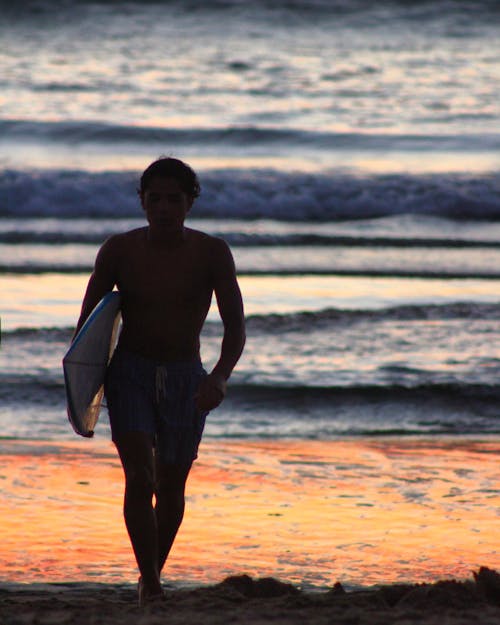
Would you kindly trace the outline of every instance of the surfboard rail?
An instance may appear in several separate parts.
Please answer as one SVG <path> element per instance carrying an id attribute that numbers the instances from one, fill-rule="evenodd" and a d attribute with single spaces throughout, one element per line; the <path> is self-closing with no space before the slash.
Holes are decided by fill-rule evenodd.
<path id="1" fill-rule="evenodd" d="M 116 346 L 118 340 L 121 318 L 121 297 L 119 291 L 111 291 L 105 295 L 95 307 L 73 340 L 63 359 L 63 367 L 67 404 L 67 412 L 68 418 L 75 432 L 81 436 L 91 438 L 94 434 L 94 429 L 99 417 L 104 391 L 104 384 L 107 367 Z"/>

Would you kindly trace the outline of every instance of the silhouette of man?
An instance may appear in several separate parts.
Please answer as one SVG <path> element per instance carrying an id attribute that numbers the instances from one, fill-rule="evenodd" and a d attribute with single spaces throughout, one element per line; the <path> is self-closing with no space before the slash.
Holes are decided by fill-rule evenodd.
<path id="1" fill-rule="evenodd" d="M 122 331 L 108 370 L 105 389 L 113 440 L 120 456 L 125 477 L 124 518 L 140 572 L 139 585 L 139 600 L 141 604 L 162 596 L 160 575 L 183 518 L 185 502 L 185 484 L 200 442 L 207 414 L 221 403 L 226 393 L 226 383 L 242 352 L 245 341 L 243 305 L 231 251 L 223 240 L 186 227 L 184 222 L 200 190 L 197 176 L 188 165 L 175 158 L 161 158 L 153 163 L 143 172 L 138 193 L 147 221 L 147 226 L 109 237 L 99 250 L 83 301 L 77 331 L 100 299 L 116 286 L 121 293 Z M 200 361 L 200 335 L 214 292 L 224 329 L 219 359 L 210 373 L 205 372 Z"/>

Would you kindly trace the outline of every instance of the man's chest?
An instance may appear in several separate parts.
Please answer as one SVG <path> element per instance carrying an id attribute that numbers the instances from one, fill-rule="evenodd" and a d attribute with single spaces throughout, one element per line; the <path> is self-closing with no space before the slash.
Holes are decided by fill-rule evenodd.
<path id="1" fill-rule="evenodd" d="M 145 302 L 157 299 L 175 299 L 179 301 L 203 298 L 212 288 L 208 259 L 202 258 L 200 254 L 188 250 L 170 251 L 159 251 L 139 250 L 130 253 L 122 263 L 119 275 L 119 287 L 121 291 L 135 298 L 142 298 Z"/>

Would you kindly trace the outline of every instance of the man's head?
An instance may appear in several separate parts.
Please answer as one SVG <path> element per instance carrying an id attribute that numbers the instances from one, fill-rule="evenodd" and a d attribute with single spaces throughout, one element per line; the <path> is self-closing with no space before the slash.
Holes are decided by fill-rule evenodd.
<path id="1" fill-rule="evenodd" d="M 141 177 L 140 182 L 139 195 L 143 198 L 144 194 L 148 189 L 153 178 L 170 178 L 177 181 L 181 189 L 188 197 L 193 202 L 200 194 L 200 185 L 196 174 L 190 166 L 178 159 L 170 157 L 162 157 L 149 165 L 144 171 Z"/>
<path id="2" fill-rule="evenodd" d="M 159 159 L 148 166 L 141 176 L 139 194 L 149 225 L 156 232 L 169 236 L 183 231 L 184 221 L 195 199 L 200 194 L 200 186 L 195 172 L 183 162 L 174 158 L 166 157 Z"/>

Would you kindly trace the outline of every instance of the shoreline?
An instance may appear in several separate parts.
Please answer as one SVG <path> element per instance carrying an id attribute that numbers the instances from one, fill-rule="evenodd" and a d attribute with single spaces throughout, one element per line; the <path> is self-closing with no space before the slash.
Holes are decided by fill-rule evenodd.
<path id="1" fill-rule="evenodd" d="M 463 581 L 448 580 L 431 583 L 379 585 L 373 588 L 346 592 L 338 582 L 328 590 L 315 592 L 299 590 L 296 586 L 282 582 L 273 577 L 253 578 L 245 574 L 228 577 L 218 584 L 198 586 L 187 589 L 166 589 L 164 602 L 138 607 L 136 588 L 132 584 L 74 583 L 43 584 L 0 583 L 0 618 L 3 625 L 50 623 L 81 625 L 92 625 L 98 622 L 113 625 L 145 625 L 205 623 L 209 625 L 226 625 L 230 623 L 258 625 L 272 621 L 278 625 L 301 625 L 308 622 L 317 625 L 373 625 L 402 624 L 441 625 L 444 619 L 447 625 L 467 625 L 471 624 L 492 625 L 500 622 L 500 574 L 482 566 L 470 579 Z"/>

